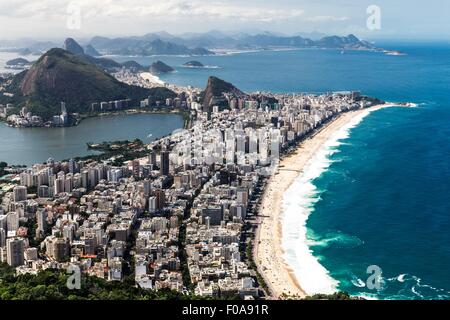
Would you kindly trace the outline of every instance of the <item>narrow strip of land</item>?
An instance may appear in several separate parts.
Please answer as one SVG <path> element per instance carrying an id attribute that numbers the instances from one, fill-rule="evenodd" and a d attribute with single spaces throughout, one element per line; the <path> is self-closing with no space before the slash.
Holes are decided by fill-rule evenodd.
<path id="1" fill-rule="evenodd" d="M 331 136 L 357 116 L 369 112 L 384 108 L 394 106 L 391 104 L 379 105 L 366 109 L 362 109 L 341 114 L 336 119 L 325 125 L 312 137 L 301 143 L 295 153 L 285 157 L 280 161 L 279 168 L 271 178 L 267 184 L 261 205 L 261 211 L 259 217 L 259 225 L 254 248 L 254 257 L 259 271 L 263 277 L 268 287 L 273 298 L 281 298 L 285 296 L 304 298 L 307 294 L 302 287 L 290 266 L 285 262 L 284 251 L 282 245 L 282 207 L 283 196 L 285 192 L 296 178 L 301 174 L 304 168 L 316 153 Z"/>

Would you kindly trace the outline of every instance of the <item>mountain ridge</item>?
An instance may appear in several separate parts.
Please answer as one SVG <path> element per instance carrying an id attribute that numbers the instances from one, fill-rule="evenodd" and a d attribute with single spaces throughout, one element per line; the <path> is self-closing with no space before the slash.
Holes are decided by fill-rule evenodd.
<path id="1" fill-rule="evenodd" d="M 166 32 L 150 33 L 140 36 L 116 38 L 112 39 L 103 37 L 94 37 L 90 43 L 95 46 L 114 54 L 132 55 L 130 54 L 147 55 L 174 54 L 205 55 L 213 52 L 209 50 L 220 49 L 252 49 L 284 47 L 301 48 L 320 48 L 354 50 L 380 50 L 370 43 L 366 41 L 362 40 L 351 34 L 344 36 L 324 36 L 318 39 L 314 40 L 298 35 L 289 36 L 265 32 L 252 35 L 243 33 L 233 35 L 229 35 L 216 31 L 218 32 L 196 33 L 187 34 L 176 36 Z M 186 52 L 187 47 L 193 47 L 197 48 Z M 154 46 L 158 47 L 158 50 L 153 50 Z M 184 51 L 180 49 L 184 47 Z"/>
<path id="2" fill-rule="evenodd" d="M 96 37 L 92 38 L 89 44 L 96 48 L 96 49 L 110 54 L 121 55 L 139 55 L 143 56 L 158 55 L 210 55 L 214 54 L 213 52 L 201 47 L 188 48 L 187 46 L 169 41 L 162 40 L 158 37 L 151 37 L 147 35 L 140 37 L 128 37 L 116 38 Z"/>
<path id="3" fill-rule="evenodd" d="M 247 95 L 232 84 L 214 76 L 209 76 L 206 87 L 202 94 L 203 110 L 209 112 L 213 106 L 217 106 L 222 109 L 228 106 L 228 100 L 226 95 L 231 95 L 235 97 L 242 97 Z"/>
<path id="4" fill-rule="evenodd" d="M 15 96 L 11 97 L 0 96 L 0 103 L 12 103 L 17 107 L 27 106 L 32 113 L 47 119 L 54 115 L 59 114 L 59 108 L 60 102 L 65 102 L 69 113 L 84 113 L 88 112 L 92 103 L 128 99 L 136 103 L 141 99 L 148 97 L 152 91 L 146 88 L 129 85 L 119 81 L 99 67 L 91 62 L 82 55 L 77 55 L 62 49 L 54 48 L 42 55 L 31 67 L 28 71 L 22 72 L 14 77 L 12 82 L 6 89 Z M 174 92 L 160 91 L 172 97 Z"/>
<path id="5" fill-rule="evenodd" d="M 282 46 L 288 46 L 296 48 L 303 48 L 308 47 L 353 50 L 382 50 L 369 42 L 359 39 L 352 34 L 344 36 L 327 35 L 317 32 L 307 33 L 297 32 L 290 35 L 268 32 L 247 33 L 243 32 L 233 33 L 212 30 L 204 33 L 186 33 L 179 35 L 173 35 L 164 31 L 149 33 L 142 36 L 134 36 L 110 38 L 101 36 L 95 36 L 88 41 L 84 42 L 84 52 L 89 55 L 96 56 L 103 54 L 134 55 L 148 56 L 153 55 L 209 55 L 214 54 L 214 49 L 258 49 Z M 59 46 L 53 42 L 24 39 L 0 41 L 0 46 L 4 51 L 17 52 L 42 52 Z M 342 41 L 336 46 L 336 41 L 339 37 Z M 354 42 L 349 42 L 344 39 L 352 38 Z M 96 50 L 91 50 L 90 46 Z"/>

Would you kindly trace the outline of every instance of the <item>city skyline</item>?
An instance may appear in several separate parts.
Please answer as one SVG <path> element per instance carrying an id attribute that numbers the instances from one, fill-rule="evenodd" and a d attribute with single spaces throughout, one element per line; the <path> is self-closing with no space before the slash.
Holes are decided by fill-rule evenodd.
<path id="1" fill-rule="evenodd" d="M 321 2 L 284 0 L 271 3 L 255 0 L 250 0 L 244 5 L 235 0 L 225 1 L 188 1 L 180 0 L 158 1 L 133 1 L 125 3 L 115 0 L 104 0 L 93 3 L 85 0 L 67 1 L 42 0 L 32 1 L 19 0 L 9 1 L 1 0 L 0 5 L 0 18 L 2 22 L 0 33 L 0 40 L 11 40 L 21 38 L 35 38 L 41 40 L 59 39 L 67 36 L 87 38 L 97 35 L 108 36 L 118 36 L 141 35 L 151 32 L 165 31 L 175 34 L 216 30 L 227 32 L 244 32 L 255 33 L 266 31 L 291 35 L 301 33 L 314 33 L 343 35 L 353 33 L 367 39 L 422 39 L 445 40 L 449 39 L 450 31 L 442 26 L 446 21 L 446 13 L 450 7 L 448 2 L 441 0 L 431 0 L 426 3 L 401 1 L 344 1 L 330 0 Z M 375 14 L 372 8 L 379 8 L 380 20 L 376 28 L 367 27 L 368 21 Z"/>
<path id="2" fill-rule="evenodd" d="M 110 304 L 96 308 L 105 317 L 108 311 L 132 311 L 141 305 L 153 314 L 215 317 L 273 315 L 297 306 L 286 300 L 354 300 L 351 308 L 365 300 L 450 300 L 450 235 L 449 231 L 450 149 L 450 34 L 446 15 L 450 8 L 450 1 L 362 0 L 251 0 L 241 3 L 237 0 L 0 0 L 0 267 L 0 303 L 17 308 L 16 300 L 78 301 L 99 300 L 134 301 L 135 308 Z M 35 305 L 34 315 L 42 313 Z"/>

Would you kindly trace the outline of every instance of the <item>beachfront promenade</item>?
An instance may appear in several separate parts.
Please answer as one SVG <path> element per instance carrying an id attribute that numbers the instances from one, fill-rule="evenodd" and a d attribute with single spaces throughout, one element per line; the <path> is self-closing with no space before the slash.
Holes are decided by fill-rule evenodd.
<path id="1" fill-rule="evenodd" d="M 392 104 L 385 104 L 343 113 L 330 122 L 323 126 L 310 138 L 301 143 L 295 152 L 282 159 L 277 172 L 271 178 L 268 183 L 262 200 L 258 223 L 259 227 L 255 240 L 254 253 L 255 262 L 270 291 L 272 298 L 295 297 L 300 298 L 317 293 L 305 290 L 311 288 L 302 288 L 302 280 L 314 274 L 313 269 L 299 276 L 298 270 L 294 270 L 286 263 L 282 232 L 283 216 L 282 206 L 284 195 L 293 182 L 298 178 L 314 156 L 334 134 L 357 117 L 363 117 L 373 111 L 392 106 Z"/>

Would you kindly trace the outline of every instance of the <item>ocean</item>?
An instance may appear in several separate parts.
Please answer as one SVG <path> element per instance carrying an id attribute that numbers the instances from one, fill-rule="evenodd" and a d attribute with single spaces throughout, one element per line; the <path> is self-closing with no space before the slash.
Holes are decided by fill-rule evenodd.
<path id="1" fill-rule="evenodd" d="M 340 290 L 368 298 L 381 299 L 450 299 L 450 228 L 450 122 L 450 44 L 428 43 L 384 43 L 383 47 L 404 52 L 405 56 L 392 56 L 371 52 L 344 52 L 325 50 L 269 51 L 213 57 L 197 57 L 202 63 L 217 68 L 199 69 L 182 68 L 182 64 L 193 58 L 181 57 L 156 57 L 139 59 L 141 63 L 150 63 L 158 59 L 176 67 L 176 72 L 162 76 L 162 80 L 176 84 L 204 87 L 208 76 L 215 75 L 246 91 L 307 92 L 322 92 L 344 90 L 360 90 L 364 94 L 395 102 L 404 101 L 417 103 L 416 108 L 387 108 L 360 117 L 333 137 L 316 157 L 304 174 L 288 192 L 289 199 L 296 199 L 285 210 L 283 229 L 283 241 L 287 260 L 296 273 L 307 272 L 301 281 L 309 293 Z M 382 273 L 376 286 L 367 270 L 371 265 Z"/>
<path id="2" fill-rule="evenodd" d="M 378 43 L 381 47 L 404 52 L 405 56 L 391 56 L 375 52 L 318 50 L 267 51 L 204 57 L 114 57 L 117 61 L 134 60 L 147 65 L 158 59 L 176 68 L 176 72 L 161 76 L 162 80 L 171 83 L 204 87 L 209 75 L 215 75 L 246 91 L 303 92 L 320 92 L 350 90 L 359 90 L 364 94 L 395 102 L 404 101 L 417 103 L 416 108 L 387 108 L 360 117 L 332 137 L 289 191 L 288 196 L 295 200 L 285 207 L 283 241 L 287 260 L 296 272 L 308 272 L 307 281 L 302 279 L 308 293 L 340 290 L 369 298 L 382 299 L 450 299 L 450 293 L 450 234 L 450 127 L 450 43 Z M 371 275 L 366 271 L 371 265 L 382 272 L 379 285 L 371 286 Z M 196 69 L 181 67 L 188 60 L 198 60 L 210 68 Z"/>
<path id="3" fill-rule="evenodd" d="M 36 61 L 39 57 L 40 56 L 32 55 L 18 55 L 17 53 L 11 52 L 4 52 L 0 51 L 0 74 L 5 73 L 11 73 L 16 74 L 22 71 L 23 70 L 18 70 L 14 69 L 6 68 L 6 63 L 10 60 L 17 58 L 23 58 L 31 62 Z"/>

